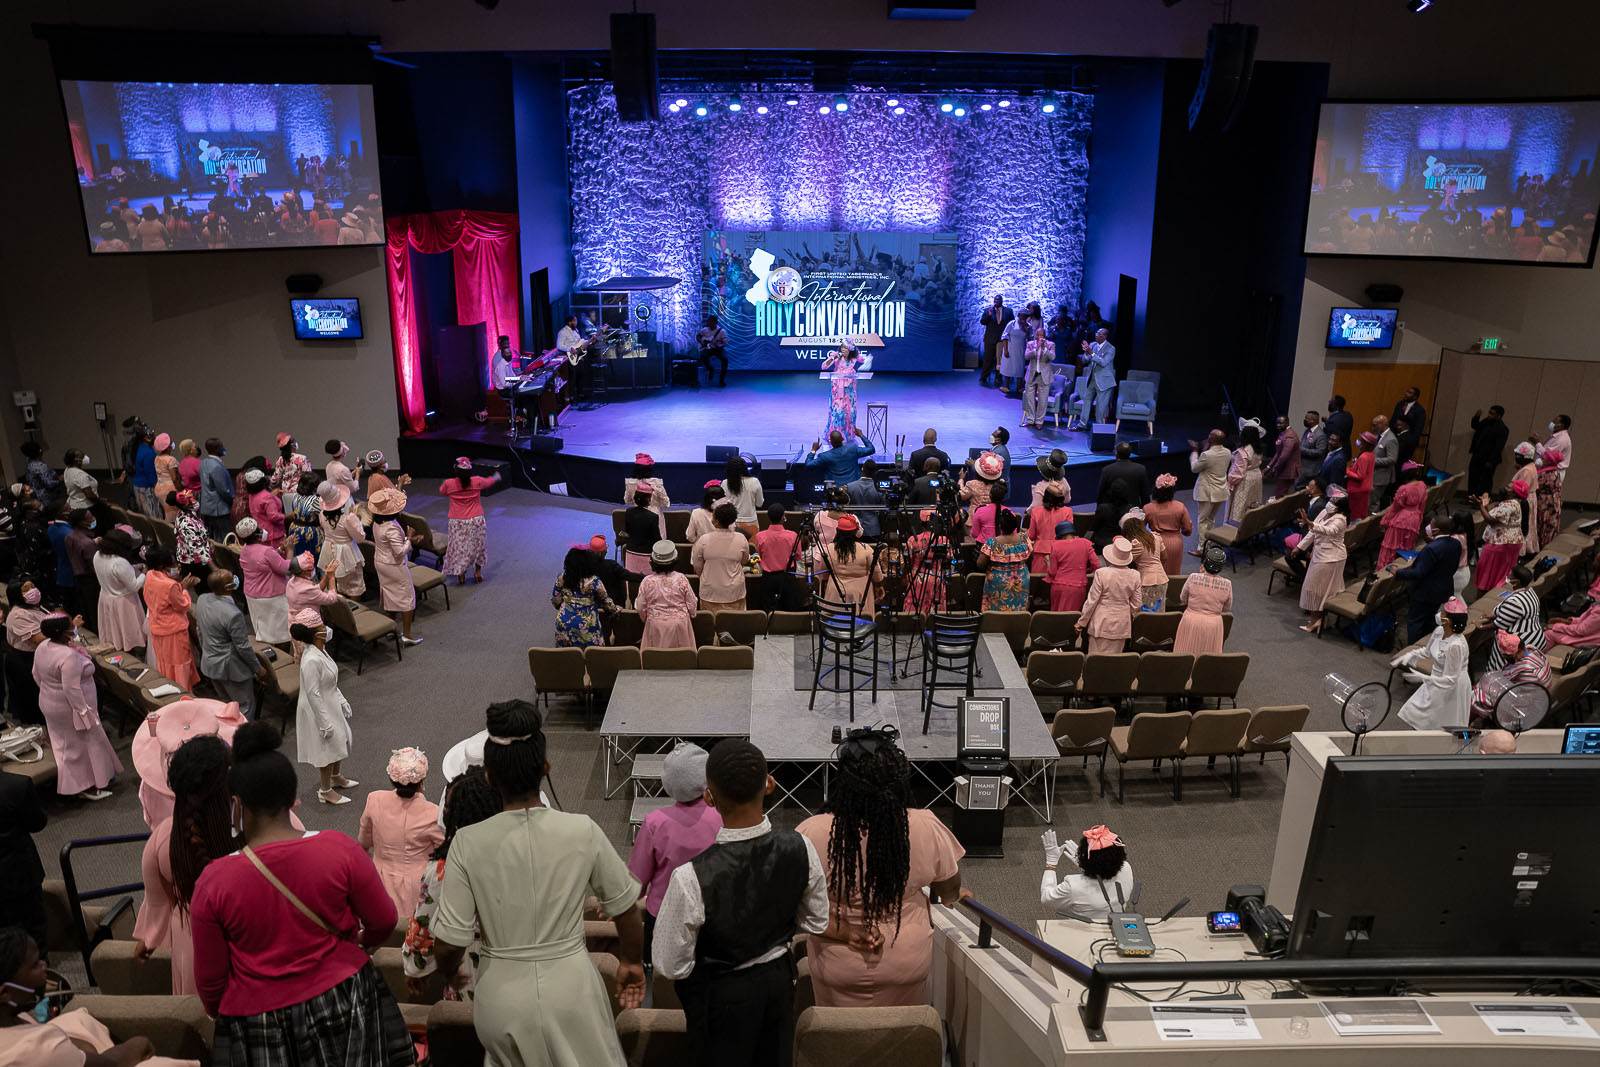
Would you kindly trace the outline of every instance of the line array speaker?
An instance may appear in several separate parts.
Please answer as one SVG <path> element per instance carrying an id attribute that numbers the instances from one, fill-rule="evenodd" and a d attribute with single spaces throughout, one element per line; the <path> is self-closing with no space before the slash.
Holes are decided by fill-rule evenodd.
<path id="1" fill-rule="evenodd" d="M 1249 89 L 1259 31 L 1256 25 L 1236 23 L 1213 24 L 1209 32 L 1205 58 L 1197 88 L 1189 106 L 1188 123 L 1190 130 L 1197 133 L 1224 132 L 1231 127 L 1241 111 Z"/>
<path id="2" fill-rule="evenodd" d="M 659 118 L 658 91 L 658 76 L 655 14 L 636 13 L 614 13 L 610 15 L 611 71 L 619 118 L 625 122 L 655 121 Z"/>

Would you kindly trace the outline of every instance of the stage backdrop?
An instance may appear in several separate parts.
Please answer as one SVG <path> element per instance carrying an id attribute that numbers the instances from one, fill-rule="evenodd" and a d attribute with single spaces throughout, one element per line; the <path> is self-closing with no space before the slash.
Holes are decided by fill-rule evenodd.
<path id="1" fill-rule="evenodd" d="M 744 91 L 739 113 L 718 104 L 703 119 L 664 111 L 674 98 L 717 99 L 675 87 L 663 90 L 661 122 L 620 123 L 609 86 L 585 86 L 568 95 L 568 151 L 574 263 L 580 289 L 615 275 L 666 275 L 685 279 L 657 305 L 658 337 L 689 351 L 702 317 L 702 249 L 706 230 L 951 234 L 956 235 L 955 332 L 973 347 L 981 341 L 981 310 L 998 291 L 1017 308 L 1035 298 L 1046 306 L 1080 301 L 1092 97 L 1061 93 L 1057 114 L 1045 116 L 1033 102 L 958 119 L 940 114 L 932 98 L 902 99 L 905 114 L 896 116 L 883 93 L 853 91 L 848 112 L 818 113 L 834 96 L 778 85 Z"/>
<path id="2" fill-rule="evenodd" d="M 728 339 L 727 353 L 732 366 L 743 370 L 813 369 L 842 338 L 853 339 L 873 360 L 873 370 L 940 371 L 951 369 L 951 343 L 956 327 L 954 303 L 957 272 L 957 242 L 955 234 L 707 231 L 704 247 L 702 309 L 717 315 Z"/>

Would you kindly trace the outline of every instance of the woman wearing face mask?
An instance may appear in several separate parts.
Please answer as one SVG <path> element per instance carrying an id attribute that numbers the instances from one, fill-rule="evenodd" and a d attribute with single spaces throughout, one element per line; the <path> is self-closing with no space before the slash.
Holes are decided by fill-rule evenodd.
<path id="1" fill-rule="evenodd" d="M 216 1018 L 212 1063 L 230 1065 L 296 1062 L 311 1067 L 413 1067 L 415 1050 L 397 1004 L 367 955 L 393 934 L 398 916 L 373 864 L 355 840 L 339 831 L 301 832 L 290 821 L 299 786 L 294 766 L 280 750 L 281 736 L 271 724 L 251 722 L 235 733 L 229 781 L 236 821 L 245 838 L 240 852 L 213 859 L 199 877 L 190 911 L 197 989 L 205 1010 Z"/>
<path id="2" fill-rule="evenodd" d="M 1404 678 L 1419 686 L 1399 711 L 1400 718 L 1417 730 L 1466 727 L 1473 689 L 1468 673 L 1469 646 L 1463 634 L 1468 620 L 1468 606 L 1458 597 L 1453 597 L 1444 603 L 1437 618 L 1439 623 L 1422 649 L 1406 653 L 1392 662 L 1392 666 L 1405 668 Z M 1417 661 L 1425 655 L 1432 666 L 1425 672 L 1416 668 Z"/>
<path id="3" fill-rule="evenodd" d="M 123 768 L 100 723 L 93 662 L 87 650 L 75 640 L 76 620 L 57 612 L 40 621 L 40 631 L 45 639 L 34 652 L 33 677 L 41 693 L 39 699 L 57 769 L 57 793 L 62 796 L 75 796 L 94 801 L 107 799 L 112 795 L 107 788 Z"/>
<path id="4" fill-rule="evenodd" d="M 113 1043 L 108 1030 L 83 1009 L 72 1010 L 43 1023 L 34 1017 L 48 976 L 46 962 L 32 938 L 18 926 L 0 927 L 0 1063 L 45 1067 L 133 1067 L 136 1063 L 154 1067 L 197 1066 L 195 1061 L 182 1061 L 152 1056 L 153 1048 L 148 1038 L 139 1035 L 119 1044 Z"/>
<path id="5" fill-rule="evenodd" d="M 302 645 L 299 669 L 300 687 L 296 717 L 298 761 L 318 768 L 320 783 L 317 795 L 321 802 L 332 805 L 347 804 L 352 799 L 339 793 L 338 789 L 355 787 L 359 783 L 340 774 L 341 763 L 349 755 L 352 736 L 350 725 L 351 708 L 338 687 L 338 667 L 325 650 L 331 632 L 328 627 L 311 627 L 296 622 L 290 629 L 291 636 Z"/>
<path id="6" fill-rule="evenodd" d="M 144 613 L 140 605 L 140 595 L 146 577 L 139 569 L 140 563 L 133 532 L 130 527 L 120 526 L 108 531 L 98 540 L 94 568 L 100 591 L 98 602 L 99 636 L 110 645 L 124 652 L 145 648 L 147 641 Z"/>
<path id="7" fill-rule="evenodd" d="M 150 650 L 154 667 L 167 678 L 184 689 L 193 690 L 199 678 L 188 633 L 190 608 L 192 603 L 191 591 L 198 586 L 198 579 L 191 575 L 180 577 L 172 553 L 160 545 L 150 547 L 146 554 L 147 575 L 142 591 L 149 614 Z"/>
<path id="8" fill-rule="evenodd" d="M 7 685 L 7 711 L 17 721 L 32 725 L 42 725 L 45 721 L 39 707 L 39 689 L 32 675 L 36 647 L 45 640 L 40 631 L 40 623 L 48 613 L 42 604 L 42 594 L 30 579 L 14 579 L 6 586 L 9 608 L 5 617 L 5 674 Z"/>

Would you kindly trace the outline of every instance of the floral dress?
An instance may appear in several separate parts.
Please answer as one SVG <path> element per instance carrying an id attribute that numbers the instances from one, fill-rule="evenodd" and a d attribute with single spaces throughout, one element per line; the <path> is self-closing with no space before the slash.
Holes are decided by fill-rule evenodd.
<path id="1" fill-rule="evenodd" d="M 269 489 L 274 493 L 296 492 L 301 477 L 312 469 L 308 459 L 302 454 L 294 453 L 286 459 L 281 455 L 274 460 L 269 479 Z"/>
<path id="2" fill-rule="evenodd" d="M 419 898 L 414 914 L 410 920 L 401 951 L 403 971 L 407 978 L 422 979 L 437 971 L 435 942 L 431 929 L 431 920 L 437 909 L 447 860 L 441 858 L 432 861 L 423 871 Z M 446 1000 L 472 1000 L 480 954 L 480 942 L 476 940 L 467 948 L 457 972 L 457 982 L 445 985 L 442 996 Z"/>
<path id="3" fill-rule="evenodd" d="M 823 365 L 822 370 L 832 372 L 830 408 L 824 434 L 824 439 L 835 430 L 841 431 L 847 443 L 855 437 L 857 401 L 856 377 L 858 366 L 858 360 L 845 360 L 833 355 Z"/>
<path id="4" fill-rule="evenodd" d="M 1536 515 L 1539 545 L 1548 545 L 1560 532 L 1562 505 L 1562 488 L 1561 471 L 1553 465 L 1540 470 L 1538 477 Z"/>
<path id="5" fill-rule="evenodd" d="M 982 601 L 982 611 L 1026 611 L 1028 602 L 1030 560 L 1033 549 L 1024 536 L 1010 543 L 1001 543 L 997 536 L 985 540 L 981 551 L 990 560 L 984 583 Z"/>
<path id="6" fill-rule="evenodd" d="M 601 615 L 616 612 L 616 606 L 607 593 L 599 578 L 591 577 L 584 580 L 578 592 L 566 588 L 562 578 L 558 577 L 552 589 L 551 602 L 557 610 L 555 644 L 559 647 L 585 647 L 604 644 L 604 635 Z"/>
<path id="7" fill-rule="evenodd" d="M 212 561 L 209 537 L 203 521 L 194 508 L 180 510 L 173 522 L 175 539 L 175 559 L 181 565 L 195 567 L 209 567 Z"/>

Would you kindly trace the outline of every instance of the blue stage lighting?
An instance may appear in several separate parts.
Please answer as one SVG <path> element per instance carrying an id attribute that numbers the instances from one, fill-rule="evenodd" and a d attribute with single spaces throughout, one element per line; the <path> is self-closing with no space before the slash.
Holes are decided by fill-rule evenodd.
<path id="1" fill-rule="evenodd" d="M 790 96 L 786 98 L 784 102 L 786 106 L 795 106 L 799 104 L 798 98 Z"/>
<path id="2" fill-rule="evenodd" d="M 1009 108 L 1012 102 L 1008 99 L 1002 99 L 997 102 L 997 106 L 1001 108 Z"/>
<path id="3" fill-rule="evenodd" d="M 669 112 L 676 114 L 681 110 L 681 106 L 676 103 L 672 103 L 674 104 L 670 104 L 668 108 Z"/>
<path id="4" fill-rule="evenodd" d="M 952 115 L 957 118 L 965 117 L 967 113 L 966 107 L 961 105 L 957 105 L 953 108 Z"/>
<path id="5" fill-rule="evenodd" d="M 953 102 L 947 99 L 944 99 L 939 102 L 939 110 L 943 113 L 948 114 L 952 112 L 954 108 Z"/>
<path id="6" fill-rule="evenodd" d="M 992 104 L 985 102 L 979 106 L 979 110 L 987 112 L 992 110 Z"/>
<path id="7" fill-rule="evenodd" d="M 818 106 L 818 114 L 827 115 L 832 113 L 832 108 L 825 104 Z"/>
<path id="8" fill-rule="evenodd" d="M 843 94 L 835 96 L 833 106 L 834 110 L 841 113 L 848 110 L 849 104 L 845 96 Z"/>
<path id="9" fill-rule="evenodd" d="M 890 97 L 892 98 L 887 99 L 885 103 L 887 107 L 893 108 L 899 106 L 900 101 L 896 98 Z"/>
<path id="10" fill-rule="evenodd" d="M 764 115 L 769 114 L 769 108 L 764 105 L 760 105 L 755 109 L 757 114 Z"/>
<path id="11" fill-rule="evenodd" d="M 727 103 L 727 107 L 730 112 L 738 112 L 742 110 L 742 102 L 740 98 L 736 96 L 730 99 Z"/>
<path id="12" fill-rule="evenodd" d="M 703 104 L 696 106 L 694 110 L 696 116 L 703 118 L 707 116 L 708 112 L 708 108 Z"/>
<path id="13" fill-rule="evenodd" d="M 897 106 L 893 108 L 893 114 L 900 116 L 904 115 L 906 111 L 905 107 L 901 106 Z"/>
<path id="14" fill-rule="evenodd" d="M 674 106 L 681 109 L 688 106 L 688 101 L 684 98 L 679 97 L 673 101 Z"/>
<path id="15" fill-rule="evenodd" d="M 1052 114 L 1056 113 L 1058 106 L 1057 101 L 1052 97 L 1045 97 L 1041 103 L 1041 111 L 1046 114 Z"/>

